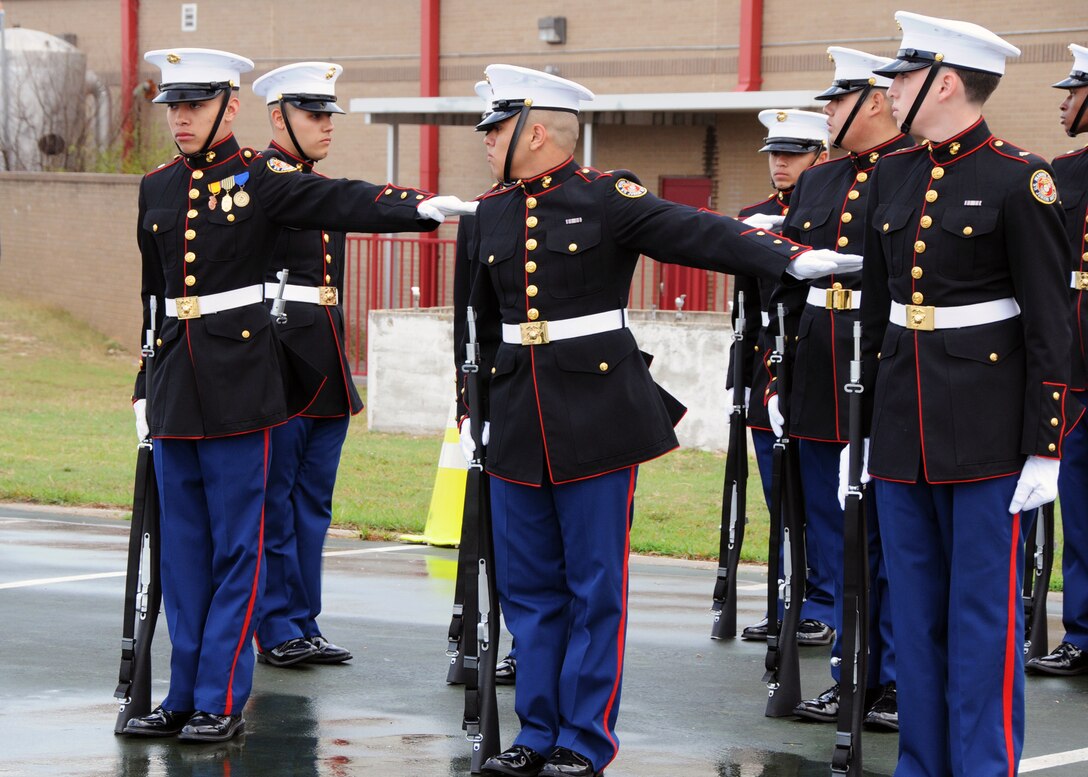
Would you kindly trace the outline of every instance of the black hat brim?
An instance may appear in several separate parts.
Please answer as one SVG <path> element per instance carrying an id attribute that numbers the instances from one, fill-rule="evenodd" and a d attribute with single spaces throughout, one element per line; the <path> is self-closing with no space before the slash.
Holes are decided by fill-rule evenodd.
<path id="1" fill-rule="evenodd" d="M 334 101 L 314 100 L 289 100 L 287 102 L 305 112 L 310 113 L 345 114 L 345 111 L 338 106 Z"/>
<path id="2" fill-rule="evenodd" d="M 1073 89 L 1088 86 L 1088 73 L 1082 77 L 1071 74 L 1068 77 L 1056 83 L 1052 84 L 1052 88 L 1067 89 Z"/>
<path id="3" fill-rule="evenodd" d="M 877 70 L 871 71 L 876 75 L 892 78 L 899 74 L 924 69 L 938 63 L 934 60 L 919 61 L 913 60 L 897 59 L 891 63 Z"/>
<path id="4" fill-rule="evenodd" d="M 476 131 L 484 131 L 497 124 L 519 114 L 521 110 L 520 105 L 517 108 L 490 112 L 475 126 Z"/>
<path id="5" fill-rule="evenodd" d="M 837 97 L 859 91 L 864 88 L 864 85 L 845 87 L 837 84 L 834 84 L 813 98 L 819 100 L 828 101 Z"/>
<path id="6" fill-rule="evenodd" d="M 164 84 L 159 86 L 160 92 L 151 102 L 161 104 L 188 102 L 197 102 L 209 100 L 222 93 L 226 87 L 195 84 Z"/>
<path id="7" fill-rule="evenodd" d="M 824 145 L 818 140 L 782 138 L 767 139 L 764 146 L 758 151 L 763 152 L 777 152 L 799 154 L 819 152 L 824 149 Z"/>

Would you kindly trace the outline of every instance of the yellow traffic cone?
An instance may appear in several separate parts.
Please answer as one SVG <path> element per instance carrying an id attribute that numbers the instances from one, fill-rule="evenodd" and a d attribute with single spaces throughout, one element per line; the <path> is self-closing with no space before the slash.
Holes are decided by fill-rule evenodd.
<path id="1" fill-rule="evenodd" d="M 401 535 L 400 540 L 405 542 L 420 543 L 443 547 L 456 547 L 460 540 L 467 474 L 467 463 L 460 448 L 460 437 L 456 421 L 456 403 L 451 408 L 439 459 L 435 482 L 423 535 Z"/>

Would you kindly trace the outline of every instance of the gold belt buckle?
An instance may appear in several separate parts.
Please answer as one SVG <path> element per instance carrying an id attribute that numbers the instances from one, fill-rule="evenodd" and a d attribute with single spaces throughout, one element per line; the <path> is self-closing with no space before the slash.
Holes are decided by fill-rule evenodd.
<path id="1" fill-rule="evenodd" d="M 176 304 L 177 318 L 181 320 L 199 318 L 201 315 L 198 296 L 184 296 L 176 299 L 175 304 Z"/>
<path id="2" fill-rule="evenodd" d="M 337 287 L 329 286 L 318 286 L 318 304 L 324 306 L 334 306 L 338 304 L 338 291 Z"/>
<path id="3" fill-rule="evenodd" d="M 935 310 L 934 306 L 906 305 L 906 328 L 915 330 L 926 331 L 934 331 L 934 324 Z"/>
<path id="4" fill-rule="evenodd" d="M 1088 272 L 1083 271 L 1075 273 L 1076 279 L 1076 289 L 1082 291 L 1088 290 Z"/>
<path id="5" fill-rule="evenodd" d="M 826 289 L 826 297 L 825 308 L 829 310 L 843 310 L 852 309 L 852 289 Z"/>
<path id="6" fill-rule="evenodd" d="M 522 346 L 540 345 L 549 343 L 549 341 L 547 321 L 541 321 L 527 322 L 519 324 L 521 336 L 521 342 Z"/>

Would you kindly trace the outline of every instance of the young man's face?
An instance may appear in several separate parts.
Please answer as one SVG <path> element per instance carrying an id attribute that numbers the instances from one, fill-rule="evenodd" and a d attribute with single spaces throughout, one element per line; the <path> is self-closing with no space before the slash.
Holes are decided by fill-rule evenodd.
<path id="1" fill-rule="evenodd" d="M 488 164 L 495 181 L 502 183 L 505 162 L 514 129 L 516 125 L 517 117 L 515 116 L 488 127 L 484 134 L 483 142 L 486 150 Z"/>
<path id="2" fill-rule="evenodd" d="M 768 155 L 769 170 L 774 187 L 780 191 L 788 190 L 794 186 L 802 173 L 812 165 L 816 157 L 816 152 L 793 153 L 789 152 L 771 151 Z"/>
<path id="3" fill-rule="evenodd" d="M 929 67 L 916 70 L 899 73 L 894 78 L 888 92 L 888 97 L 892 102 L 892 114 L 897 126 L 901 127 L 912 107 L 926 79 Z M 912 126 L 924 134 L 924 130 L 927 107 L 924 102 L 917 112 Z"/>
<path id="4" fill-rule="evenodd" d="M 173 139 L 183 154 L 193 154 L 203 148 L 211 133 L 223 99 L 221 95 L 209 100 L 191 102 L 171 103 L 167 104 L 167 120 Z M 237 107 L 237 98 L 231 97 L 215 137 L 207 144 L 210 146 L 230 135 L 230 125 Z"/>
<path id="5" fill-rule="evenodd" d="M 320 112 L 316 113 L 307 112 L 292 105 L 285 105 L 292 130 L 303 154 L 307 159 L 318 161 L 327 157 L 331 145 L 333 130 L 333 121 L 332 114 Z"/>
<path id="6" fill-rule="evenodd" d="M 849 117 L 862 92 L 857 91 L 833 97 L 826 101 L 822 111 L 827 117 L 827 126 L 831 140 L 835 141 Z M 846 137 L 842 139 L 841 145 L 848 150 L 854 150 L 849 147 L 848 142 L 849 132 Z"/>
<path id="7" fill-rule="evenodd" d="M 1071 125 L 1085 100 L 1088 99 L 1088 86 L 1069 89 L 1067 95 L 1060 105 L 1060 123 L 1069 135 L 1074 135 L 1083 130 L 1084 120 L 1082 119 L 1080 128 L 1076 128 Z"/>

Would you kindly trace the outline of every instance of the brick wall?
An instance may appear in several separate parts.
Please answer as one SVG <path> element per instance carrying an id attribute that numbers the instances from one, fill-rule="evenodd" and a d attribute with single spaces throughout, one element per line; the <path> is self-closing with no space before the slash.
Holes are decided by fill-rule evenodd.
<path id="1" fill-rule="evenodd" d="M 34 300 L 65 309 L 135 353 L 140 345 L 140 261 L 135 237 L 139 176 L 43 173 L 0 173 L 0 293 Z"/>

